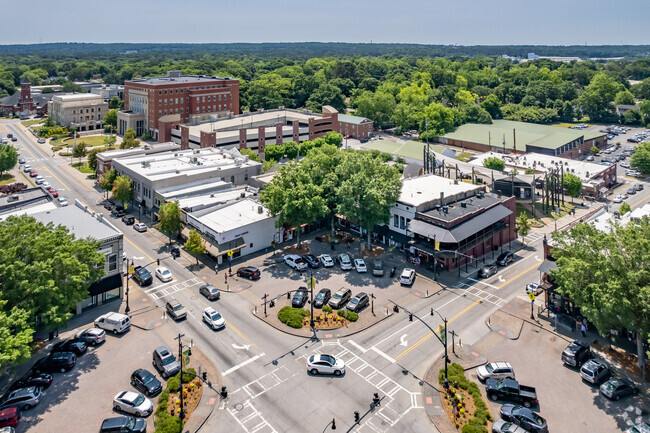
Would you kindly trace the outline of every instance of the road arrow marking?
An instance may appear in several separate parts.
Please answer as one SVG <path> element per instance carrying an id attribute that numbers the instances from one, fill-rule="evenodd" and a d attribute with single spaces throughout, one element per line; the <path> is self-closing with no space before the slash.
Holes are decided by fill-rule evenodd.
<path id="1" fill-rule="evenodd" d="M 498 279 L 500 282 L 504 282 L 505 281 L 501 275 L 500 276 L 499 274 Z"/>
<path id="2" fill-rule="evenodd" d="M 233 343 L 232 346 L 235 349 L 244 350 L 248 351 L 250 347 L 250 345 L 244 345 L 240 346 L 236 344 Z"/>
<path id="3" fill-rule="evenodd" d="M 406 338 L 407 334 L 403 334 L 400 338 L 400 345 L 405 346 L 407 346 L 408 342 L 407 344 Z"/>
<path id="4" fill-rule="evenodd" d="M 535 258 L 537 261 L 541 261 L 541 259 L 536 255 L 535 254 Z"/>
<path id="5" fill-rule="evenodd" d="M 141 260 L 145 258 L 143 257 L 138 257 L 134 256 L 133 259 L 134 260 Z"/>

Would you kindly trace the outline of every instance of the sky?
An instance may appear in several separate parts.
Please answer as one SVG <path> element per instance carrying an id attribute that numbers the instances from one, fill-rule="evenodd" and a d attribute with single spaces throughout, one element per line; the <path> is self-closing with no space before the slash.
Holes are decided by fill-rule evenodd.
<path id="1" fill-rule="evenodd" d="M 0 44 L 24 44 L 58 42 L 81 42 L 104 43 L 114 42 L 191 43 L 265 42 L 301 42 L 402 43 L 474 45 L 591 45 L 650 44 L 650 1 L 646 0 L 335 0 L 188 0 L 111 0 L 107 1 L 31 0 L 29 10 L 22 1 L 3 2 L 3 15 L 15 30 L 2 32 Z"/>

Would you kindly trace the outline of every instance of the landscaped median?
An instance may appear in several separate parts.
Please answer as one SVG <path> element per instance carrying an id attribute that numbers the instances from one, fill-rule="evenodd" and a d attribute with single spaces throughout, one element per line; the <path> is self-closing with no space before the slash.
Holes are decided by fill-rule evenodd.
<path id="1" fill-rule="evenodd" d="M 339 310 L 337 314 L 333 314 L 332 308 L 328 306 L 324 306 L 322 310 L 314 310 L 314 326 L 318 329 L 333 329 L 345 326 L 351 322 L 356 322 L 359 317 L 357 313 L 343 309 Z M 310 321 L 310 312 L 303 308 L 296 308 L 285 306 L 278 311 L 278 319 L 283 323 L 293 328 L 298 329 L 305 327 L 309 327 Z"/>
<path id="2" fill-rule="evenodd" d="M 183 423 L 179 418 L 181 408 L 180 405 L 180 372 L 176 375 L 168 379 L 166 388 L 160 395 L 158 401 L 158 406 L 155 412 L 155 418 L 154 422 L 155 428 L 154 433 L 175 433 L 181 431 Z M 194 375 L 196 375 L 194 368 L 188 368 L 184 370 L 183 379 L 183 405 L 185 409 L 185 422 L 189 419 L 192 413 L 196 408 L 201 398 L 203 385 L 200 379 Z"/>
<path id="3" fill-rule="evenodd" d="M 453 363 L 448 366 L 448 378 L 449 388 L 441 391 L 442 404 L 449 418 L 458 430 L 464 433 L 486 433 L 490 432 L 493 418 L 485 401 L 476 383 L 468 380 L 465 375 L 463 367 L 459 364 Z M 438 380 L 441 386 L 444 382 L 445 372 L 444 368 L 439 371 Z"/>

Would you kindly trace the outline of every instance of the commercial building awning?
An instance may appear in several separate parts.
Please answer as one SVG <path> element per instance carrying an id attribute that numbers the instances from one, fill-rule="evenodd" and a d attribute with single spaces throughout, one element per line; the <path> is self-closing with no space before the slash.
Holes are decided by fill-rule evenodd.
<path id="1" fill-rule="evenodd" d="M 559 269 L 555 261 L 550 260 L 546 259 L 538 266 L 537 270 L 546 274 L 549 274 L 550 271 Z"/>
<path id="2" fill-rule="evenodd" d="M 413 220 L 409 222 L 408 230 L 421 236 L 428 238 L 437 242 L 450 243 L 456 243 L 457 241 L 449 230 L 446 229 L 421 220 Z"/>
<path id="3" fill-rule="evenodd" d="M 88 290 L 90 296 L 94 296 L 113 290 L 113 289 L 121 287 L 123 283 L 123 276 L 119 273 L 104 278 L 101 280 L 91 284 Z"/>
<path id="4" fill-rule="evenodd" d="M 214 244 L 208 241 L 206 243 L 206 249 L 211 255 L 216 256 L 224 254 L 231 250 L 235 251 L 240 249 L 244 247 L 245 245 L 244 239 L 240 237 L 228 242 L 221 244 Z"/>

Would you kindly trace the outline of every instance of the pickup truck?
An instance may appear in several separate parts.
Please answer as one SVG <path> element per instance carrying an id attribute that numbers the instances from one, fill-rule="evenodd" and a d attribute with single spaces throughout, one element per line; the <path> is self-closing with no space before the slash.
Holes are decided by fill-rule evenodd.
<path id="1" fill-rule="evenodd" d="M 533 405 L 539 404 L 538 403 L 535 387 L 520 385 L 515 379 L 486 379 L 486 392 L 490 400 L 495 401 L 500 399 L 520 402 L 524 407 L 529 408 Z"/>

